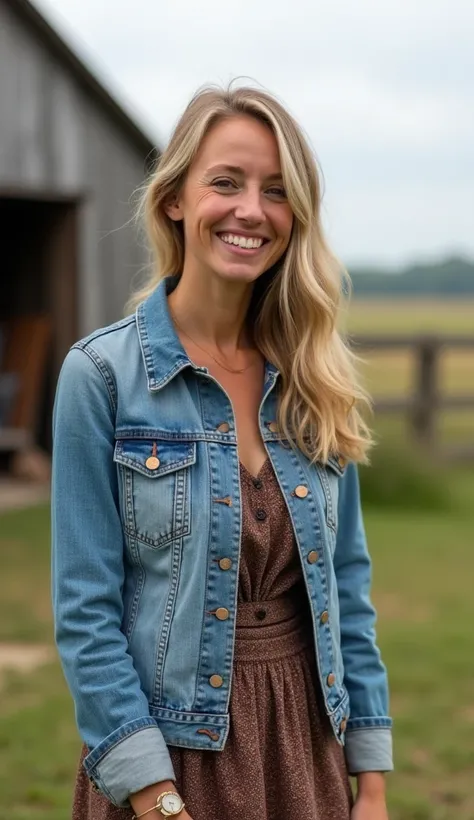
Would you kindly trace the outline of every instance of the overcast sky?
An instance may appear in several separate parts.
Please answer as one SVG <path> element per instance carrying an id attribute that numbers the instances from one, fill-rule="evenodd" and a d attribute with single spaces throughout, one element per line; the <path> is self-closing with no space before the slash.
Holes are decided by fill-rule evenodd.
<path id="1" fill-rule="evenodd" d="M 237 76 L 249 76 L 282 99 L 307 131 L 325 177 L 324 220 L 333 247 L 347 264 L 384 263 L 393 266 L 456 252 L 474 254 L 474 0 L 292 0 L 239 0 L 235 3 L 206 0 L 35 0 L 36 4 L 154 141 L 164 143 L 183 107 L 197 87 L 207 82 L 225 83 Z"/>

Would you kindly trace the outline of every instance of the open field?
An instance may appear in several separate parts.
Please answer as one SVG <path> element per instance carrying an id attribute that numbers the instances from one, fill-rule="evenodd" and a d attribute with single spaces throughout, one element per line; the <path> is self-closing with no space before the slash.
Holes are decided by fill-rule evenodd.
<path id="1" fill-rule="evenodd" d="M 474 768 L 474 656 L 472 648 L 474 552 L 472 548 L 474 525 L 474 478 L 471 472 L 443 473 L 444 480 L 458 498 L 458 507 L 449 514 L 433 514 L 367 511 L 366 519 L 375 567 L 374 598 L 379 610 L 379 640 L 390 671 L 397 771 L 390 779 L 391 820 L 471 820 L 474 816 L 474 792 L 471 785 Z M 56 660 L 29 672 L 4 674 L 0 679 L 1 696 L 0 741 L 0 820 L 67 820 L 79 745 L 74 725 L 72 706 Z M 0 516 L 0 548 L 3 560 L 0 587 L 0 641 L 25 642 L 43 647 L 52 645 L 49 597 L 49 527 L 47 507 Z"/>
<path id="2" fill-rule="evenodd" d="M 474 299 L 428 299 L 414 297 L 410 299 L 400 299 L 392 298 L 384 300 L 374 299 L 353 299 L 349 307 L 348 324 L 352 333 L 392 334 L 429 333 L 451 335 L 474 334 Z"/>

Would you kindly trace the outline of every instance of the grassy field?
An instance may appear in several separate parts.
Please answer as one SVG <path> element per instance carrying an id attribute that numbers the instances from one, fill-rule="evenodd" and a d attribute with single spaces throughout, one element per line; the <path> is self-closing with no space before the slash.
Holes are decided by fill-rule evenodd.
<path id="1" fill-rule="evenodd" d="M 379 640 L 390 674 L 395 731 L 396 773 L 389 778 L 390 820 L 474 820 L 474 654 L 472 650 L 474 553 L 474 469 L 443 468 L 442 481 L 457 503 L 447 512 L 366 509 L 366 522 L 374 563 L 374 599 L 379 612 Z M 0 820 L 67 820 L 70 816 L 70 800 L 79 748 L 71 703 L 56 659 L 31 672 L 0 675 Z M 53 647 L 49 593 L 49 516 L 46 506 L 0 516 L 0 553 L 3 561 L 0 577 L 0 641 Z M 409 332 L 416 331 L 473 332 L 473 302 L 445 305 L 355 303 L 351 312 L 351 328 L 360 332 Z M 370 387 L 380 395 L 410 389 L 410 360 L 402 356 L 394 359 L 371 357 L 366 372 Z M 448 354 L 441 373 L 443 390 L 474 392 L 474 352 L 466 359 Z M 452 416 L 441 419 L 447 437 L 474 440 L 473 413 L 466 413 L 458 421 Z M 378 430 L 392 439 L 403 437 L 403 418 L 377 420 Z"/>

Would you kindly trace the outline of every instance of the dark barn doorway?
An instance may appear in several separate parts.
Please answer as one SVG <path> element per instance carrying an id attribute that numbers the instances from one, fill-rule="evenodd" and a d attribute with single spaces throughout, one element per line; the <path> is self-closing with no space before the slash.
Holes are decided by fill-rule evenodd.
<path id="1" fill-rule="evenodd" d="M 0 222 L 3 240 L 0 261 L 0 377 L 3 390 L 0 412 L 0 454 L 2 458 L 2 469 L 8 468 L 8 460 L 15 451 L 39 448 L 48 453 L 51 446 L 51 418 L 55 384 L 62 361 L 70 346 L 78 337 L 77 261 L 78 254 L 77 199 L 60 200 L 48 197 L 39 198 L 3 194 L 0 190 Z"/>

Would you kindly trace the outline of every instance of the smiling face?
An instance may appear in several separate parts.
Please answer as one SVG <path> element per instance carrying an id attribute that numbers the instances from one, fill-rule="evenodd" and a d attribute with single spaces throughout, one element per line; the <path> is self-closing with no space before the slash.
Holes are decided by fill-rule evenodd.
<path id="1" fill-rule="evenodd" d="M 196 273 L 208 272 L 228 281 L 252 283 L 281 258 L 289 244 L 293 222 L 293 215 L 283 186 L 278 146 L 271 129 L 253 117 L 243 115 L 223 120 L 212 127 L 204 139 L 196 157 L 189 170 L 183 187 L 177 199 L 165 209 L 170 218 L 184 221 L 185 250 L 184 271 Z"/>

